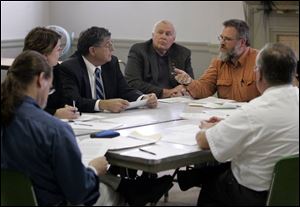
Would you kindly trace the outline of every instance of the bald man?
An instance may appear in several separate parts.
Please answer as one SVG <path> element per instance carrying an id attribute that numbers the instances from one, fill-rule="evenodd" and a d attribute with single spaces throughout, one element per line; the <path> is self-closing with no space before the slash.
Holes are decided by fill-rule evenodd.
<path id="1" fill-rule="evenodd" d="M 125 77 L 129 85 L 145 93 L 155 93 L 157 97 L 164 98 L 180 96 L 184 95 L 185 87 L 177 82 L 174 77 L 174 68 L 179 68 L 184 71 L 192 77 L 193 77 L 193 70 L 191 66 L 191 51 L 184 47 L 175 43 L 176 33 L 174 25 L 170 21 L 162 20 L 154 24 L 152 35 L 152 39 L 142 43 L 133 44 L 129 52 L 127 64 L 125 70 Z"/>

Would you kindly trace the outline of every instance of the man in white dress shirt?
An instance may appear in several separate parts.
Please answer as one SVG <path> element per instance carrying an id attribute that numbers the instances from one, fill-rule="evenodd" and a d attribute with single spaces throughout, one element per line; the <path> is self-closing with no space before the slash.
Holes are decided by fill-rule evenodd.
<path id="1" fill-rule="evenodd" d="M 216 117 L 212 117 L 210 120 L 201 122 L 200 128 L 202 129 L 196 136 L 197 142 L 202 149 L 210 149 L 215 159 L 221 163 L 231 161 L 230 165 L 224 163 L 223 167 L 217 166 L 218 170 L 213 173 L 206 174 L 204 169 L 198 169 L 197 177 L 195 177 L 195 183 L 203 185 L 198 200 L 198 205 L 265 205 L 271 181 L 273 169 L 277 161 L 286 156 L 295 154 L 299 154 L 299 87 L 292 87 L 292 81 L 296 71 L 297 60 L 295 55 L 291 48 L 279 43 L 274 44 L 267 44 L 259 53 L 256 60 L 256 80 L 257 88 L 262 94 L 259 98 L 254 99 L 231 116 L 223 121 Z"/>

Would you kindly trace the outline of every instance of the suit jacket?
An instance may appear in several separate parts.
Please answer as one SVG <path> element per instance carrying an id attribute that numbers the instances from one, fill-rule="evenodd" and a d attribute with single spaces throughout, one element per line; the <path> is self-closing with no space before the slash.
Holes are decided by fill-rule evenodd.
<path id="1" fill-rule="evenodd" d="M 145 42 L 141 43 L 134 44 L 131 48 L 129 52 L 127 63 L 125 70 L 125 77 L 129 85 L 145 93 L 156 93 L 157 97 L 161 97 L 163 88 L 158 86 L 158 67 L 157 54 L 153 47 L 152 39 Z M 173 88 L 179 84 L 170 73 L 173 71 L 172 64 L 173 62 L 175 65 L 175 67 L 183 70 L 189 74 L 192 78 L 194 77 L 193 72 L 191 65 L 191 51 L 188 49 L 175 43 L 170 47 L 167 55 L 169 64 L 169 77 L 167 77 Z"/>
<path id="2" fill-rule="evenodd" d="M 71 58 L 63 62 L 60 66 L 60 72 L 62 84 L 62 87 L 64 98 L 67 103 L 72 105 L 73 100 L 76 101 L 76 107 L 82 112 L 94 112 L 94 107 L 97 100 L 92 98 L 92 94 L 87 69 L 84 61 L 82 57 L 79 53 L 75 53 Z M 109 62 L 101 66 L 102 73 L 102 77 L 105 93 L 106 99 L 121 98 L 130 101 L 135 101 L 142 93 L 135 89 L 129 87 L 121 72 L 119 67 L 118 58 L 112 55 L 112 60 Z"/>
<path id="3" fill-rule="evenodd" d="M 44 110 L 53 115 L 54 115 L 57 109 L 62 108 L 64 107 L 65 103 L 63 102 L 62 95 L 62 86 L 60 78 L 60 73 L 59 64 L 57 64 L 57 65 L 53 67 L 53 87 L 55 88 L 55 92 L 52 94 L 48 96 L 48 99 L 46 108 Z"/>

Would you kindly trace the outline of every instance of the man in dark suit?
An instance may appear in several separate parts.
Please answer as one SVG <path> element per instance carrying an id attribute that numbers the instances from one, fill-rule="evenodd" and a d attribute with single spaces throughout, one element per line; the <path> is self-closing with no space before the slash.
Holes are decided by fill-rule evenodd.
<path id="1" fill-rule="evenodd" d="M 174 79 L 174 68 L 180 68 L 193 77 L 193 70 L 191 66 L 191 51 L 184 47 L 174 43 L 176 36 L 176 32 L 172 23 L 163 19 L 155 24 L 152 34 L 152 39 L 142 43 L 133 44 L 129 52 L 127 64 L 125 70 L 125 77 L 129 85 L 145 93 L 155 93 L 158 98 L 165 98 L 177 96 L 181 96 L 184 94 L 185 88 Z"/>
<path id="2" fill-rule="evenodd" d="M 119 67 L 118 58 L 112 55 L 113 47 L 111 39 L 111 34 L 106 28 L 91 27 L 80 34 L 77 47 L 77 52 L 69 59 L 65 61 L 59 66 L 61 71 L 62 90 L 67 103 L 71 104 L 74 100 L 77 108 L 82 112 L 90 112 L 107 110 L 111 112 L 120 112 L 124 110 L 128 107 L 129 103 L 128 101 L 135 101 L 138 99 L 147 99 L 147 106 L 154 109 L 157 105 L 157 99 L 155 94 L 144 95 L 139 91 L 129 87 L 121 72 Z"/>

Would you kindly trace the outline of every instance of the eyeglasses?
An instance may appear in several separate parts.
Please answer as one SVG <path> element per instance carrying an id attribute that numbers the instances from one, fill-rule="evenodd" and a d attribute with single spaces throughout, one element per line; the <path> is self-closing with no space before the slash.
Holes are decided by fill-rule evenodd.
<path id="1" fill-rule="evenodd" d="M 51 88 L 48 93 L 48 95 L 50 95 L 54 93 L 55 92 L 55 88 Z"/>
<path id="2" fill-rule="evenodd" d="M 114 46 L 112 41 L 110 41 L 105 44 L 101 46 L 100 45 L 96 46 L 93 47 L 102 47 L 112 50 L 114 50 Z"/>
<path id="3" fill-rule="evenodd" d="M 221 43 L 221 41 L 228 42 L 235 40 L 239 40 L 241 38 L 236 39 L 222 36 L 223 35 L 220 35 L 216 37 L 218 38 L 218 39 Z"/>

